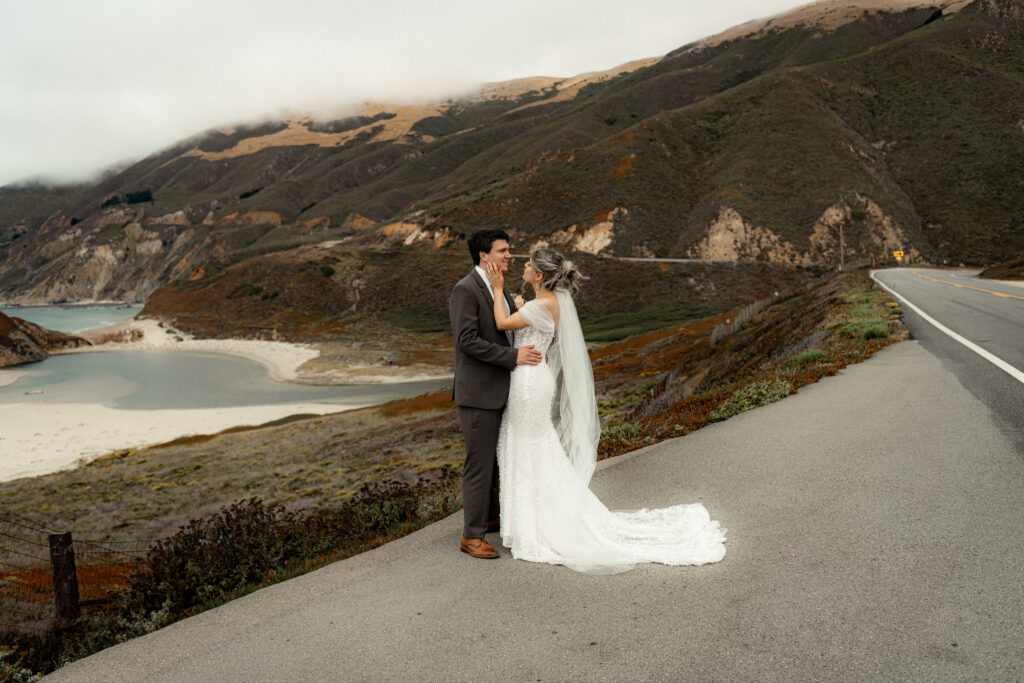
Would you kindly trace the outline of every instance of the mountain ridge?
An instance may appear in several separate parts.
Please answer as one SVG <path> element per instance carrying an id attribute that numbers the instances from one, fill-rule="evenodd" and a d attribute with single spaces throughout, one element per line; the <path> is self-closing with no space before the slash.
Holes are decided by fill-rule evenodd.
<path id="1" fill-rule="evenodd" d="M 840 227 L 847 257 L 885 259 L 898 248 L 915 259 L 984 265 L 1024 248 L 1024 235 L 1013 207 L 1024 203 L 1023 191 L 1010 180 L 1024 159 L 1022 66 L 1020 0 L 924 3 L 848 3 L 852 19 L 824 29 L 793 17 L 770 19 L 737 37 L 700 41 L 656 59 L 572 82 L 522 78 L 518 85 L 492 88 L 492 99 L 461 100 L 425 109 L 369 108 L 347 119 L 266 122 L 214 131 L 170 147 L 95 185 L 60 188 L 0 188 L 0 299 L 23 303 L 99 299 L 143 300 L 159 286 L 211 276 L 231 263 L 324 240 L 341 241 L 336 248 L 459 251 L 462 237 L 481 226 L 504 226 L 520 246 L 545 241 L 560 248 L 610 256 L 665 256 L 800 266 L 838 263 Z M 812 5 L 824 18 L 838 3 Z M 578 90 L 564 100 L 556 82 Z M 272 138 L 285 146 L 259 146 Z"/>

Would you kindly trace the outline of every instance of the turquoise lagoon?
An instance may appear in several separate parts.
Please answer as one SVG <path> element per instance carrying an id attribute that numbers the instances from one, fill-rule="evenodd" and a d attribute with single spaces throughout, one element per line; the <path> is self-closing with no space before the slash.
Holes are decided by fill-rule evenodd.
<path id="1" fill-rule="evenodd" d="M 43 361 L 0 370 L 0 403 L 40 403 L 81 403 L 99 404 L 122 410 L 186 409 L 305 403 L 352 405 L 375 404 L 440 389 L 451 384 L 450 378 L 389 384 L 323 386 L 275 381 L 262 364 L 250 360 L 213 353 L 173 351 L 118 351 L 114 352 L 64 354 L 53 356 Z M 134 317 L 142 306 L 63 306 L 4 308 L 3 312 L 60 331 L 75 332 L 116 323 Z M 18 379 L 4 387 L 5 374 Z"/>

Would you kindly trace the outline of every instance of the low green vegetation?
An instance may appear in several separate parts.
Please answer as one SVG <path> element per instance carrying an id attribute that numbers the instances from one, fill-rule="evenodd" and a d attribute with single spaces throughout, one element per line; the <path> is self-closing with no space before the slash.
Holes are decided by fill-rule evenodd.
<path id="1" fill-rule="evenodd" d="M 24 667 L 19 664 L 13 662 L 14 655 L 18 654 L 13 650 L 6 650 L 0 649 L 0 681 L 7 683 L 33 683 L 40 680 L 41 676 Z"/>
<path id="2" fill-rule="evenodd" d="M 645 434 L 642 425 L 637 422 L 628 421 L 624 422 L 613 422 L 602 430 L 601 440 L 604 448 L 619 448 L 625 451 L 656 442 L 654 438 Z"/>
<path id="3" fill-rule="evenodd" d="M 862 273 L 846 273 L 819 285 L 807 293 L 787 297 L 761 311 L 737 331 L 719 339 L 715 345 L 708 347 L 708 321 L 609 345 L 594 352 L 596 373 L 605 389 L 598 402 L 605 426 L 614 429 L 601 439 L 599 457 L 611 457 L 662 439 L 685 435 L 708 424 L 785 397 L 805 385 L 834 374 L 848 364 L 862 361 L 887 344 L 906 338 L 906 329 L 896 316 L 886 322 L 887 335 L 880 337 L 852 332 L 846 327 L 859 316 L 874 315 L 888 307 L 887 297 Z"/>
<path id="4" fill-rule="evenodd" d="M 825 352 L 823 350 L 815 348 L 816 349 L 809 349 L 802 352 L 797 356 L 796 361 L 799 365 L 804 365 L 818 361 L 825 356 Z"/>
<path id="5" fill-rule="evenodd" d="M 866 340 L 884 338 L 888 336 L 889 332 L 888 316 L 889 312 L 885 304 L 885 299 L 876 291 L 855 291 L 846 295 L 852 306 L 850 320 L 843 327 L 844 331 L 860 337 Z"/>
<path id="6" fill-rule="evenodd" d="M 446 311 L 441 309 L 426 309 L 422 307 L 406 307 L 390 309 L 381 313 L 381 317 L 387 322 L 411 332 L 424 333 L 451 333 L 451 324 Z"/>
<path id="7" fill-rule="evenodd" d="M 776 379 L 764 381 L 757 381 L 745 386 L 731 396 L 725 401 L 710 415 L 709 422 L 721 421 L 733 416 L 777 401 L 794 392 L 791 383 Z"/>
<path id="8" fill-rule="evenodd" d="M 707 305 L 686 301 L 670 301 L 649 306 L 633 311 L 625 311 L 602 315 L 593 315 L 581 317 L 581 325 L 587 342 L 605 342 L 618 341 L 675 325 L 716 315 L 730 309 L 726 305 Z"/>

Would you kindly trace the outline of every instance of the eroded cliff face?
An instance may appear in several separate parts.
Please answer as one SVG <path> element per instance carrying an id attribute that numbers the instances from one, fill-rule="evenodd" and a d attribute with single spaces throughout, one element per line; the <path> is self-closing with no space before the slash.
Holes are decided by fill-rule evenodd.
<path id="1" fill-rule="evenodd" d="M 921 254 L 907 234 L 907 230 L 871 199 L 859 193 L 854 194 L 828 207 L 815 222 L 806 244 L 795 244 L 772 230 L 743 217 L 737 210 L 727 205 L 721 206 L 717 216 L 708 227 L 704 237 L 687 252 L 691 258 L 720 262 L 757 261 L 786 265 L 838 264 L 840 260 L 840 229 L 842 229 L 842 246 L 846 262 L 874 259 L 881 261 L 892 259 L 894 250 L 904 251 L 907 262 L 915 262 L 921 259 Z"/>
<path id="2" fill-rule="evenodd" d="M 0 368 L 43 360 L 54 351 L 91 345 L 85 339 L 49 330 L 19 318 L 0 313 Z"/>
<path id="3" fill-rule="evenodd" d="M 37 230 L 29 232 L 17 245 L 4 251 L 0 260 L 0 301 L 23 305 L 68 302 L 122 301 L 143 302 L 158 287 L 171 281 L 187 279 L 206 266 L 227 263 L 234 253 L 281 223 L 281 216 L 268 211 L 257 214 L 231 214 L 218 221 L 211 221 L 205 216 L 190 217 L 181 211 L 156 217 L 147 217 L 144 209 L 118 207 L 104 210 L 97 219 L 73 225 L 62 211 L 52 216 Z"/>
<path id="4" fill-rule="evenodd" d="M 732 207 L 724 205 L 720 208 L 718 215 L 708 227 L 706 236 L 688 251 L 688 255 L 692 258 L 711 261 L 728 262 L 750 260 L 787 264 L 805 264 L 809 261 L 791 244 L 769 229 L 756 225 L 744 218 Z"/>
<path id="5" fill-rule="evenodd" d="M 855 192 L 849 200 L 834 204 L 826 209 L 813 226 L 809 241 L 808 255 L 818 262 L 838 262 L 840 247 L 839 243 L 840 227 L 843 227 L 843 246 L 847 260 L 875 259 L 884 260 L 893 259 L 893 251 L 902 250 L 908 263 L 921 261 L 921 254 L 906 233 L 905 229 L 891 216 L 885 213 L 879 205 L 864 195 Z"/>

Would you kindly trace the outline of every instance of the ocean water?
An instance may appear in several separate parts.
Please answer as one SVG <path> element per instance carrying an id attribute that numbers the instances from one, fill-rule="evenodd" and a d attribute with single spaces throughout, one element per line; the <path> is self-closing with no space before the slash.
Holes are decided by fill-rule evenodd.
<path id="1" fill-rule="evenodd" d="M 84 305 L 13 307 L 0 307 L 0 312 L 12 317 L 18 317 L 48 329 L 68 333 L 76 333 L 86 330 L 115 324 L 134 317 L 143 309 L 142 304 L 115 304 L 113 305 Z"/>

